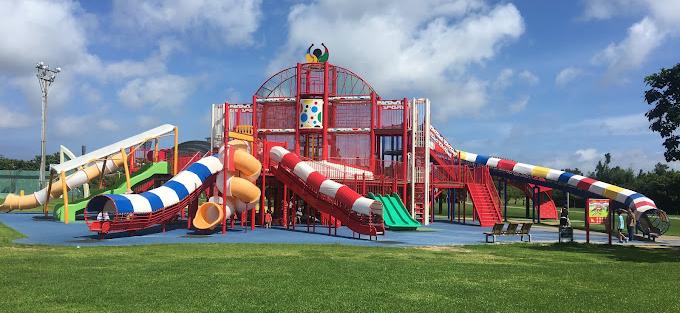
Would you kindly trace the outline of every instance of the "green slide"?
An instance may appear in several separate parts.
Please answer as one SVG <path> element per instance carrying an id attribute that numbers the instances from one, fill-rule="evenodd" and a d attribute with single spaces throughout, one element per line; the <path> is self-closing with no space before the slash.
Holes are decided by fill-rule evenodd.
<path id="1" fill-rule="evenodd" d="M 376 195 L 369 192 L 368 197 L 372 199 L 380 201 L 383 205 L 383 218 L 386 226 L 392 230 L 414 230 L 421 226 L 421 224 L 411 217 L 404 205 L 398 194 L 394 193 L 391 195 Z"/>
<path id="2" fill-rule="evenodd" d="M 134 175 L 130 179 L 131 186 L 133 187 L 138 184 L 145 181 L 155 175 L 160 175 L 169 174 L 167 161 L 160 161 L 162 162 L 153 163 L 143 167 Z M 83 211 L 85 208 L 88 202 L 94 195 L 93 193 L 90 197 L 79 200 L 75 202 L 69 202 L 69 221 L 75 221 L 75 215 Z M 120 185 L 115 188 L 98 191 L 98 194 L 124 194 L 127 190 L 127 186 L 124 180 Z M 54 206 L 53 216 L 63 222 L 64 221 L 63 206 L 63 201 Z"/>

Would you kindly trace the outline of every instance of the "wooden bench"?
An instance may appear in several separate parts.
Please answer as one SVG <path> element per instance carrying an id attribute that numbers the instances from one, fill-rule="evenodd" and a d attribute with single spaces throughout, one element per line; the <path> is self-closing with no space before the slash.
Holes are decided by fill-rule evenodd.
<path id="1" fill-rule="evenodd" d="M 523 241 L 524 236 L 527 236 L 530 243 L 531 237 L 530 231 L 532 223 L 524 223 L 520 229 L 518 223 L 509 223 L 506 229 L 503 231 L 505 224 L 501 223 L 496 223 L 490 232 L 484 232 L 485 238 L 486 243 L 494 243 L 497 236 L 520 236 L 521 241 Z M 493 241 L 489 242 L 489 237 L 491 237 Z"/>

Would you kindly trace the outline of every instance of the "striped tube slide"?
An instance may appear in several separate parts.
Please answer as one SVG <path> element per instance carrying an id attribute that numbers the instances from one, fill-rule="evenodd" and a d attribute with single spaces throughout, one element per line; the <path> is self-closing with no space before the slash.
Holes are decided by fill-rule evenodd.
<path id="1" fill-rule="evenodd" d="M 208 156 L 192 164 L 185 170 L 179 173 L 162 186 L 139 194 L 104 194 L 93 197 L 87 204 L 87 210 L 90 212 L 98 212 L 102 211 L 116 214 L 141 213 L 149 213 L 158 211 L 178 203 L 198 188 L 211 176 L 222 170 L 222 163 L 216 156 Z"/>
<path id="2" fill-rule="evenodd" d="M 637 192 L 603 182 L 587 177 L 545 167 L 538 166 L 492 157 L 485 156 L 467 152 L 459 151 L 461 159 L 466 161 L 488 166 L 493 168 L 546 179 L 552 181 L 566 184 L 575 188 L 593 193 L 623 204 L 627 207 L 641 213 L 651 209 L 657 209 L 656 205 L 652 200 Z"/>
<path id="3" fill-rule="evenodd" d="M 358 213 L 365 215 L 370 215 L 371 213 L 382 216 L 382 204 L 378 201 L 373 200 L 362 196 L 347 186 L 326 178 L 325 176 L 315 170 L 305 162 L 300 160 L 298 156 L 282 147 L 277 146 L 270 149 L 270 155 L 271 161 L 282 164 L 289 169 L 313 189 L 329 197 L 338 201 Z"/>

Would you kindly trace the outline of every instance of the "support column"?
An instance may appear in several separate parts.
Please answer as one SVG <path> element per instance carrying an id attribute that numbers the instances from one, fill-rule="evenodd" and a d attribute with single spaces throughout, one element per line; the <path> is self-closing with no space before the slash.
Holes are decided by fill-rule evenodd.
<path id="1" fill-rule="evenodd" d="M 227 217 L 226 210 L 227 198 L 226 194 L 227 188 L 227 178 L 226 171 L 229 170 L 229 148 L 227 144 L 228 138 L 228 134 L 230 126 L 230 120 L 229 103 L 225 101 L 224 105 L 223 118 L 224 122 L 223 137 L 223 141 L 222 146 L 224 149 L 222 164 L 223 162 L 223 169 L 224 173 L 222 182 L 216 182 L 216 184 L 221 183 L 223 187 L 222 198 L 223 219 L 222 224 L 222 234 L 226 234 L 226 225 Z M 232 219 L 232 225 L 233 223 L 233 217 Z"/>
<path id="2" fill-rule="evenodd" d="M 504 221 L 506 222 L 508 221 L 507 214 L 507 207 L 508 203 L 507 194 L 507 179 L 504 179 L 503 182 L 503 193 L 504 207 L 504 211 L 503 215 L 504 217 Z"/>
<path id="3" fill-rule="evenodd" d="M 128 164 L 128 160 L 127 155 L 124 148 L 121 148 L 120 152 L 123 160 L 124 169 L 126 180 L 126 189 L 128 193 L 131 192 L 130 172 L 129 169 Z M 175 161 L 176 163 L 176 158 Z"/>
<path id="4" fill-rule="evenodd" d="M 301 86 L 300 88 L 301 80 L 301 70 L 302 68 L 300 63 L 297 63 L 296 68 L 296 96 L 295 113 L 296 111 L 295 120 L 296 120 L 295 125 L 295 133 L 294 152 L 298 155 L 300 155 L 300 106 L 301 98 L 300 100 Z M 324 112 L 322 113 L 325 115 L 328 113 Z"/>
<path id="5" fill-rule="evenodd" d="M 258 155 L 258 145 L 257 141 L 258 137 L 258 120 L 257 115 L 258 109 L 257 96 L 254 95 L 252 98 L 252 110 L 253 108 L 252 117 L 252 130 L 253 134 L 252 151 L 252 155 L 256 157 L 257 159 Z M 263 115 L 263 120 L 265 119 Z M 265 152 L 262 153 L 266 153 L 266 150 Z"/>
<path id="6" fill-rule="evenodd" d="M 375 92 L 371 92 L 370 99 L 371 103 L 370 110 L 370 138 L 369 142 L 370 146 L 369 153 L 369 168 L 373 173 L 375 170 L 375 144 L 376 146 L 375 137 L 375 115 L 377 104 L 377 98 Z"/>
<path id="7" fill-rule="evenodd" d="M 403 98 L 402 103 L 403 109 L 402 138 L 402 173 L 403 183 L 402 198 L 405 203 L 409 203 L 407 196 L 408 176 L 408 148 L 409 144 L 408 135 L 408 102 L 407 98 Z"/>
<path id="8" fill-rule="evenodd" d="M 173 175 L 177 175 L 178 171 L 178 156 L 179 158 L 178 149 L 178 127 L 174 127 L 174 149 L 173 168 Z"/>
<path id="9" fill-rule="evenodd" d="M 324 74 L 323 97 L 323 106 L 322 121 L 322 160 L 328 160 L 328 139 L 329 115 L 328 107 L 329 89 L 328 79 L 329 77 L 329 63 L 324 61 Z"/>
<path id="10" fill-rule="evenodd" d="M 260 222 L 261 226 L 264 226 L 265 213 L 265 209 L 266 185 L 266 174 L 265 176 L 263 172 L 262 177 L 261 193 L 260 200 Z"/>
<path id="11" fill-rule="evenodd" d="M 69 203 L 68 190 L 65 173 L 63 170 L 60 174 L 60 178 L 62 186 L 62 191 L 64 207 L 63 208 L 64 220 L 64 224 L 68 224 L 69 222 L 69 209 L 68 205 Z M 49 196 L 49 190 L 48 192 L 48 198 Z"/>
<path id="12" fill-rule="evenodd" d="M 282 189 L 283 193 L 282 202 L 282 220 L 286 229 L 288 229 L 288 211 L 287 192 L 287 187 L 284 183 Z"/>

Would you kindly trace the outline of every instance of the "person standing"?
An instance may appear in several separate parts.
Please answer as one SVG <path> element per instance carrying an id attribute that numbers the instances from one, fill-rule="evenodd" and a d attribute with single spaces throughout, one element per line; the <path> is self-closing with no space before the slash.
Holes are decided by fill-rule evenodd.
<path id="1" fill-rule="evenodd" d="M 636 217 L 635 216 L 634 211 L 629 209 L 627 212 L 627 216 L 628 216 L 627 220 L 628 236 L 629 241 L 633 241 L 635 234 L 634 234 L 637 223 Z"/>
<path id="2" fill-rule="evenodd" d="M 272 215 L 270 211 L 268 210 L 267 209 L 265 216 L 265 228 L 271 228 L 272 220 Z"/>
<path id="3" fill-rule="evenodd" d="M 628 240 L 623 233 L 626 225 L 623 217 L 621 214 L 621 210 L 617 210 L 618 220 L 617 227 L 618 233 L 618 237 L 619 243 L 627 242 Z"/>

